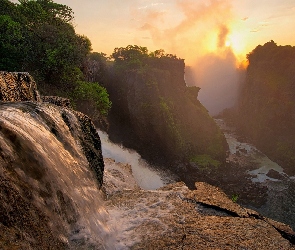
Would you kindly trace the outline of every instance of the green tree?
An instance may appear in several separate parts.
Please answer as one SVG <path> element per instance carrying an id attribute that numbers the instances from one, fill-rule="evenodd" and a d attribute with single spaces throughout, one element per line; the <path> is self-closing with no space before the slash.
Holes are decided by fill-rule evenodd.
<path id="1" fill-rule="evenodd" d="M 17 22 L 13 21 L 10 16 L 6 15 L 0 15 L 0 56 L 1 54 L 0 61 L 0 70 L 13 71 L 21 70 L 21 63 L 22 59 L 21 52 L 23 40 L 23 36 L 21 30 L 21 25 Z"/>
<path id="2" fill-rule="evenodd" d="M 27 19 L 27 25 L 34 26 L 39 24 L 50 23 L 61 23 L 59 22 L 67 23 L 71 22 L 74 18 L 73 12 L 71 8 L 65 5 L 59 4 L 54 2 L 50 0 L 19 0 L 20 4 L 18 6 L 19 9 Z"/>
<path id="3" fill-rule="evenodd" d="M 113 58 L 117 66 L 122 67 L 122 65 L 125 65 L 124 69 L 127 68 L 127 69 L 138 68 L 144 66 L 143 61 L 144 58 L 148 58 L 148 49 L 145 47 L 143 47 L 135 45 L 129 45 L 126 47 L 115 48 L 113 54 L 112 52 L 111 58 Z"/>
<path id="4" fill-rule="evenodd" d="M 86 82 L 84 81 L 80 81 L 74 92 L 73 100 L 76 105 L 81 107 L 85 109 L 85 113 L 89 114 L 91 112 L 91 116 L 95 119 L 97 115 L 102 114 L 100 115 L 106 116 L 108 113 L 111 107 L 111 101 L 109 100 L 109 96 L 105 88 L 101 86 L 97 83 Z"/>

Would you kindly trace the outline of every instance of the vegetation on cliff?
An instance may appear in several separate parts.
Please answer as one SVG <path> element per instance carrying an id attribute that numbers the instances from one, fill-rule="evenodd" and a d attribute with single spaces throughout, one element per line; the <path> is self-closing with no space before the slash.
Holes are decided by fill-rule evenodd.
<path id="1" fill-rule="evenodd" d="M 116 48 L 112 55 L 114 62 L 111 75 L 106 85 L 113 103 L 112 110 L 110 114 L 110 128 L 109 132 L 111 139 L 125 143 L 128 146 L 137 149 L 145 157 L 154 162 L 189 162 L 197 159 L 204 163 L 205 157 L 207 166 L 218 165 L 225 160 L 226 143 L 223 135 L 207 111 L 197 99 L 199 88 L 195 87 L 187 87 L 184 78 L 184 60 L 160 50 L 151 53 L 144 47 L 130 45 L 125 48 Z M 124 130 L 124 134 L 117 132 Z"/>
<path id="2" fill-rule="evenodd" d="M 14 4 L 8 0 L 0 0 L 0 52 L 1 56 L 0 61 L 0 70 L 5 71 L 25 71 L 30 73 L 36 81 L 41 94 L 63 96 L 71 99 L 79 110 L 86 104 L 97 112 L 106 115 L 110 107 L 110 102 L 106 90 L 97 83 L 90 84 L 86 82 L 86 74 L 84 73 L 88 58 L 91 57 L 91 42 L 87 37 L 76 34 L 74 27 L 72 23 L 74 16 L 71 8 L 65 5 L 56 3 L 51 0 L 20 0 L 18 4 Z"/>
<path id="3" fill-rule="evenodd" d="M 295 47 L 289 46 L 278 46 L 273 40 L 262 45 L 257 46 L 248 56 L 249 64 L 247 71 L 245 83 L 241 91 L 237 108 L 234 118 L 238 128 L 246 135 L 253 140 L 256 146 L 266 153 L 268 156 L 290 171 L 294 174 L 295 158 L 295 100 L 295 87 L 294 83 L 295 79 Z"/>

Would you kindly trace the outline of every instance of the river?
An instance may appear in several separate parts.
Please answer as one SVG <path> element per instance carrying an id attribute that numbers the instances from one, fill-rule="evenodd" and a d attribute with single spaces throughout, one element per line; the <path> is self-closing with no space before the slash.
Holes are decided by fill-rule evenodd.
<path id="1" fill-rule="evenodd" d="M 263 202 L 256 203 L 260 205 L 246 204 L 243 201 L 243 205 L 253 209 L 259 212 L 263 215 L 290 225 L 295 230 L 295 176 L 288 176 L 284 171 L 284 169 L 275 162 L 271 161 L 267 156 L 260 151 L 253 145 L 240 139 L 234 128 L 229 126 L 221 119 L 214 119 L 223 132 L 229 146 L 229 150 L 227 160 L 229 164 L 234 164 L 239 167 L 241 167 L 241 171 L 244 171 L 244 178 L 249 178 L 255 187 L 262 190 L 266 190 L 263 198 Z M 250 193 L 249 196 L 255 196 L 255 193 Z M 241 178 L 241 185 L 244 185 L 244 183 Z"/>

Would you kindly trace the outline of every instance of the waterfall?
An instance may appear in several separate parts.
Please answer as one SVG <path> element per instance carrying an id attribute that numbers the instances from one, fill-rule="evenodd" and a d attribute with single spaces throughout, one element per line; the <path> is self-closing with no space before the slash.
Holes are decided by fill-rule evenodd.
<path id="1" fill-rule="evenodd" d="M 1 178 L 5 174 L 15 185 L 15 189 L 20 192 L 22 197 L 26 198 L 49 218 L 48 227 L 67 245 L 72 249 L 114 249 L 113 242 L 114 232 L 107 224 L 108 214 L 104 207 L 101 191 L 99 190 L 97 181 L 89 167 L 87 160 L 81 149 L 80 142 L 72 133 L 62 117 L 60 109 L 51 104 L 39 104 L 27 102 L 28 103 L 0 103 L 0 110 L 0 160 L 5 159 L 4 170 L 0 171 Z M 68 110 L 68 119 L 74 126 L 78 127 L 77 117 Z M 32 192 L 29 198 L 25 190 Z"/>
<path id="2" fill-rule="evenodd" d="M 154 190 L 159 188 L 172 181 L 167 178 L 167 174 L 162 173 L 164 172 L 157 171 L 153 168 L 145 161 L 141 157 L 136 151 L 125 148 L 123 146 L 110 142 L 107 134 L 101 131 L 98 131 L 100 137 L 102 142 L 102 153 L 105 158 L 112 158 L 117 162 L 126 163 L 130 164 L 132 169 L 133 175 L 137 183 L 142 189 L 149 190 Z"/>

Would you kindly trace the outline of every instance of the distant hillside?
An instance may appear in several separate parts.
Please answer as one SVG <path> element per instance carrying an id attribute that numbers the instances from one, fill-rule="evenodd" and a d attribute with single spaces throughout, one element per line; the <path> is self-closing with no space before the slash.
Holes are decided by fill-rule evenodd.
<path id="1" fill-rule="evenodd" d="M 239 101 L 234 119 L 238 128 L 247 136 L 252 139 L 256 146 L 266 153 L 270 157 L 276 161 L 292 173 L 295 174 L 295 47 L 289 46 L 277 46 L 273 40 L 263 45 L 257 46 L 248 56 L 249 64 L 246 75 L 246 80 L 239 97 Z"/>

